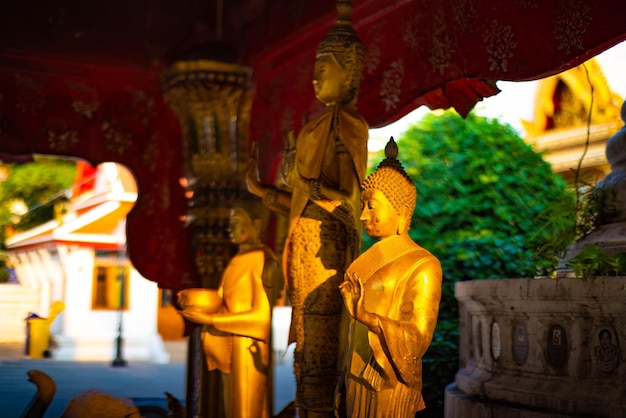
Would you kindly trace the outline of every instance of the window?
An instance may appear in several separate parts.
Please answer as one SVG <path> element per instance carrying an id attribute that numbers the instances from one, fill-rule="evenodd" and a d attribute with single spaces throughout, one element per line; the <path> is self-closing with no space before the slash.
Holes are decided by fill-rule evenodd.
<path id="1" fill-rule="evenodd" d="M 98 257 L 97 255 L 94 270 L 94 279 L 92 301 L 92 309 L 97 310 L 126 310 L 128 306 L 129 268 L 127 264 L 126 258 L 118 260 L 113 257 Z"/>

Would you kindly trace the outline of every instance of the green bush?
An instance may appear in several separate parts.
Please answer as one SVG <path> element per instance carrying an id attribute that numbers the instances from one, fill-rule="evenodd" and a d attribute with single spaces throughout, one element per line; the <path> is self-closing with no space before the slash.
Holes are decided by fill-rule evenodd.
<path id="1" fill-rule="evenodd" d="M 582 250 L 577 256 L 569 260 L 568 264 L 573 270 L 576 277 L 587 278 L 613 276 L 621 276 L 626 275 L 626 252 L 622 252 L 611 256 L 606 254 L 600 246 L 596 245 L 589 245 Z"/>
<path id="2" fill-rule="evenodd" d="M 50 157 L 36 156 L 34 161 L 29 163 L 11 165 L 10 175 L 0 186 L 0 217 L 3 226 L 11 222 L 15 229 L 21 231 L 27 230 L 50 220 L 54 218 L 54 205 L 66 200 L 65 191 L 72 185 L 76 175 L 76 161 Z M 11 203 L 17 200 L 23 201 L 29 211 L 16 221 L 10 210 Z"/>

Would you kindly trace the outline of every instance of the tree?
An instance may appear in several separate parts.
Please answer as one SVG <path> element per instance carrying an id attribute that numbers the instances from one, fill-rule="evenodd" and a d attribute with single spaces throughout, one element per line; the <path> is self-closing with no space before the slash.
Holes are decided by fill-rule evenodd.
<path id="1" fill-rule="evenodd" d="M 557 202 L 572 199 L 562 179 L 554 174 L 550 166 L 522 140 L 512 127 L 471 113 L 464 119 L 455 112 L 447 111 L 439 114 L 429 113 L 398 138 L 399 158 L 419 191 L 410 234 L 413 239 L 440 259 L 444 275 L 444 286 L 437 328 L 434 339 L 424 361 L 424 394 L 428 408 L 421 416 L 439 416 L 443 407 L 443 393 L 445 385 L 453 381 L 458 365 L 458 307 L 454 295 L 454 284 L 460 280 L 531 277 L 535 275 L 537 260 L 532 256 L 537 243 L 534 235 L 536 217 Z M 374 170 L 383 156 L 381 152 L 369 169 Z"/>
<path id="2" fill-rule="evenodd" d="M 6 225 L 10 224 L 17 230 L 26 230 L 53 219 L 55 204 L 66 199 L 66 191 L 72 184 L 76 175 L 75 161 L 39 156 L 35 156 L 34 162 L 10 165 L 10 176 L 4 182 L 0 183 L 0 216 L 3 235 Z M 16 206 L 23 206 L 25 213 L 16 213 Z"/>

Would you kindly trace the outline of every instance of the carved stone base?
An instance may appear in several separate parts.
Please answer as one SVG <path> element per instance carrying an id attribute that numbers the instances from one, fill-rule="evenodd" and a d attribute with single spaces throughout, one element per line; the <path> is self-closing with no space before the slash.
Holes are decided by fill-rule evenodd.
<path id="1" fill-rule="evenodd" d="M 609 418 L 626 416 L 626 388 L 621 382 L 626 381 L 626 357 L 621 345 L 626 335 L 626 306 L 623 295 L 626 284 L 626 277 L 608 277 L 592 279 L 519 279 L 470 281 L 457 283 L 455 292 L 460 308 L 460 357 L 462 368 L 457 372 L 454 385 L 447 386 L 445 398 L 445 418 L 473 417 L 604 417 Z"/>

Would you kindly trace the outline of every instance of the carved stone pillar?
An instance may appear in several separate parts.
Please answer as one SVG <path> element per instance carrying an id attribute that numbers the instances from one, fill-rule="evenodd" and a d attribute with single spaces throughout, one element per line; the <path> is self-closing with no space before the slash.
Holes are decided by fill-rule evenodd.
<path id="1" fill-rule="evenodd" d="M 184 163 L 184 171 L 181 181 L 187 192 L 188 206 L 185 222 L 191 233 L 192 243 L 196 282 L 188 287 L 217 288 L 223 271 L 233 252 L 228 235 L 229 210 L 234 200 L 245 192 L 244 176 L 248 158 L 247 148 L 252 92 L 251 69 L 229 63 L 205 60 L 176 62 L 163 75 L 164 97 L 176 112 L 181 122 Z M 199 325 L 190 331 L 188 352 L 186 401 L 187 417 L 216 417 L 221 414 L 219 380 L 216 375 L 207 372 L 201 347 Z"/>

